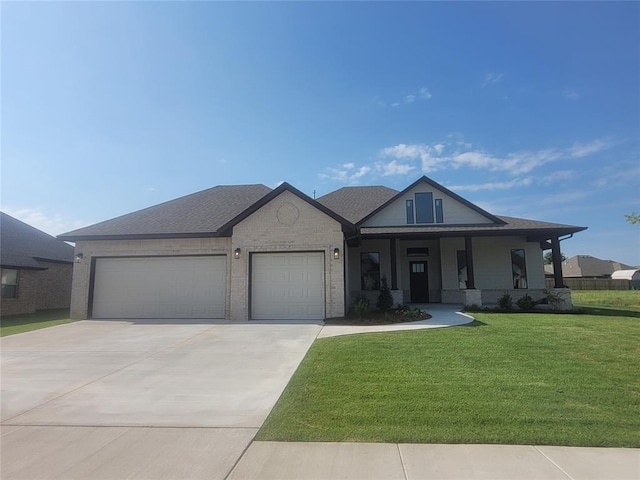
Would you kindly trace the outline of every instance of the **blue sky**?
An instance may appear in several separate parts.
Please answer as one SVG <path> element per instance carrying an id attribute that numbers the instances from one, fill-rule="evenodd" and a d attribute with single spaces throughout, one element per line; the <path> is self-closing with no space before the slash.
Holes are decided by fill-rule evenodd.
<path id="1" fill-rule="evenodd" d="M 495 214 L 588 226 L 589 230 L 562 244 L 565 255 L 587 254 L 640 266 L 640 229 L 625 223 L 624 214 L 640 210 L 640 6 L 639 2 L 385 3 L 1 2 L 2 210 L 54 235 L 220 184 L 263 183 L 273 188 L 285 180 L 306 193 L 319 196 L 346 185 L 386 185 L 401 190 L 424 174 Z"/>

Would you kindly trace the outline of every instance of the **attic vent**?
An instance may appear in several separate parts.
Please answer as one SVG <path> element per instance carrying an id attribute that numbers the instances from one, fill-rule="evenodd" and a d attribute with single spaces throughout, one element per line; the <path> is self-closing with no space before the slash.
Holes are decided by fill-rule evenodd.
<path id="1" fill-rule="evenodd" d="M 419 257 L 428 256 L 429 254 L 429 249 L 425 247 L 417 247 L 415 248 L 407 248 L 407 256 L 410 257 Z"/>

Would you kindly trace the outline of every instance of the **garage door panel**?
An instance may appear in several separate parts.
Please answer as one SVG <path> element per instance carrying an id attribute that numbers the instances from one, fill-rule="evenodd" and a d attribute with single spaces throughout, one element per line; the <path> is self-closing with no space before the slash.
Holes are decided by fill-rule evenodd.
<path id="1" fill-rule="evenodd" d="M 252 319 L 324 319 L 325 290 L 324 277 L 324 254 L 320 252 L 286 252 L 288 253 L 256 254 L 252 255 Z"/>
<path id="2" fill-rule="evenodd" d="M 93 312 L 93 318 L 224 318 L 226 291 L 226 256 L 195 256 L 193 257 L 155 257 L 111 258 L 97 259 L 95 269 Z"/>

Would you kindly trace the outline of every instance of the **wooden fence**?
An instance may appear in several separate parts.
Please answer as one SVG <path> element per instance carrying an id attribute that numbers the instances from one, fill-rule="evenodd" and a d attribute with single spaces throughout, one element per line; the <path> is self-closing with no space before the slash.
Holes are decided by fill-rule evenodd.
<path id="1" fill-rule="evenodd" d="M 593 279 L 585 278 L 564 278 L 563 281 L 565 285 L 573 290 L 630 290 L 634 289 L 630 280 L 620 279 L 613 279 L 597 278 Z M 550 289 L 554 287 L 554 280 L 551 278 L 546 278 L 546 288 Z"/>

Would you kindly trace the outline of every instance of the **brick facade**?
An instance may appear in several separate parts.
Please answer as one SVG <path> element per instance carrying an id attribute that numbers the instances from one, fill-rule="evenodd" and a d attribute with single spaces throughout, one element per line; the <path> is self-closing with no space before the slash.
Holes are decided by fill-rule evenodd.
<path id="1" fill-rule="evenodd" d="M 231 250 L 241 248 L 241 257 L 232 261 L 230 289 L 231 297 L 231 320 L 244 320 L 250 317 L 249 307 L 250 253 L 265 252 L 323 251 L 325 260 L 325 314 L 326 318 L 341 317 L 345 314 L 344 289 L 343 235 L 341 224 L 292 193 L 287 190 L 234 227 Z M 333 252 L 336 247 L 340 250 L 340 259 L 334 259 Z"/>
<path id="2" fill-rule="evenodd" d="M 2 316 L 21 314 L 34 313 L 37 307 L 38 291 L 38 276 L 43 271 L 26 269 L 20 269 L 18 275 L 19 275 L 18 284 L 18 294 L 17 298 L 1 299 L 0 312 Z"/>
<path id="3" fill-rule="evenodd" d="M 191 238 L 135 240 L 104 240 L 76 242 L 76 253 L 82 253 L 82 262 L 74 264 L 71 310 L 71 319 L 85 319 L 89 317 L 90 288 L 92 260 L 99 257 L 198 255 L 227 255 L 227 294 L 225 318 L 236 321 L 249 320 L 250 264 L 251 254 L 259 252 L 292 252 L 315 251 L 324 252 L 325 302 L 325 314 L 327 318 L 343 316 L 345 312 L 344 291 L 343 233 L 340 223 L 292 193 L 287 190 L 234 226 L 232 237 Z M 239 247 L 242 253 L 238 259 L 233 258 L 233 251 Z M 340 258 L 334 259 L 334 248 L 339 248 Z"/>
<path id="4" fill-rule="evenodd" d="M 70 307 L 73 265 L 72 264 L 43 261 L 38 262 L 47 269 L 38 272 L 38 290 L 36 306 L 36 310 L 69 308 Z"/>
<path id="5" fill-rule="evenodd" d="M 72 292 L 71 299 L 71 319 L 89 319 L 89 302 L 92 259 L 100 257 L 155 256 L 198 255 L 227 255 L 227 279 L 229 275 L 230 238 L 171 238 L 169 239 L 115 240 L 81 241 L 76 242 L 76 254 L 83 254 L 82 263 L 74 263 Z M 229 312 L 228 299 L 225 311 Z"/>

